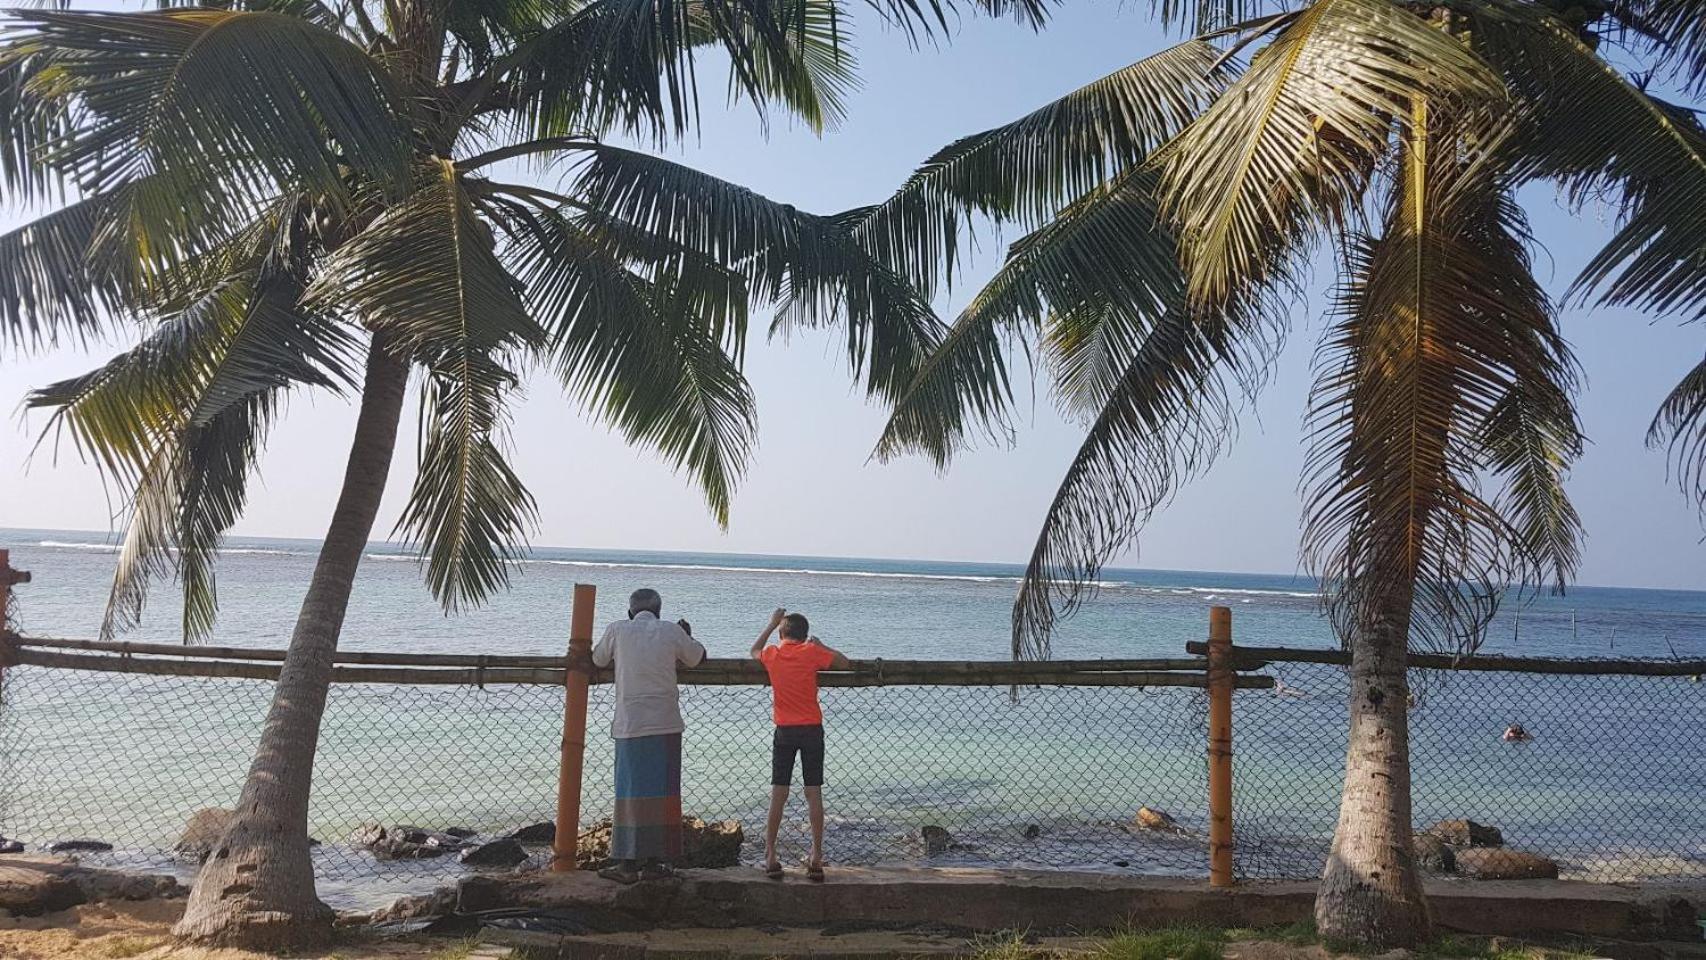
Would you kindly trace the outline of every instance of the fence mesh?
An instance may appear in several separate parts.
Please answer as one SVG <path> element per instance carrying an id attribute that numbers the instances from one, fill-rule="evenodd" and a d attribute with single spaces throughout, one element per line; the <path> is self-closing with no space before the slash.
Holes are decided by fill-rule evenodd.
<path id="1" fill-rule="evenodd" d="M 1555 859 L 1565 877 L 1602 882 L 1706 880 L 1706 749 L 1706 685 L 1689 676 L 1573 675 L 1412 668 L 1410 723 L 1414 818 L 1419 830 L 1443 820 L 1468 819 L 1500 829 L 1505 846 Z M 1276 690 L 1240 692 L 1235 699 L 1235 802 L 1238 869 L 1257 879 L 1318 876 L 1336 822 L 1347 733 L 1348 676 L 1343 666 L 1279 662 L 1264 671 L 1278 680 Z M 1502 733 L 1516 723 L 1534 738 L 1526 742 L 1505 742 Z"/>
<path id="2" fill-rule="evenodd" d="M 1011 695 L 1006 687 L 869 687 L 824 689 L 828 749 L 829 858 L 836 863 L 996 864 L 1192 876 L 1207 873 L 1206 696 L 1189 688 L 1042 687 Z M 1414 670 L 1411 718 L 1417 825 L 1464 817 L 1501 828 L 1507 845 L 1554 858 L 1566 877 L 1600 880 L 1706 879 L 1705 686 L 1685 677 L 1581 676 Z M 268 681 L 98 673 L 24 666 L 6 669 L 0 695 L 0 833 L 42 848 L 65 839 L 95 838 L 114 846 L 94 861 L 170 866 L 177 837 L 196 809 L 233 803 L 272 691 Z M 488 837 L 552 818 L 564 693 L 552 686 L 429 686 L 338 683 L 331 691 L 316 768 L 310 825 L 323 895 L 342 904 L 377 903 L 404 888 L 433 884 L 466 869 L 453 857 L 381 861 L 349 839 L 364 823 L 467 829 Z M 1346 734 L 1344 668 L 1287 662 L 1267 669 L 1279 686 L 1235 694 L 1235 806 L 1237 870 L 1251 880 L 1317 876 L 1336 820 Z M 768 690 L 760 686 L 685 686 L 684 810 L 710 821 L 739 820 L 749 864 L 759 860 L 769 769 Z M 611 688 L 592 688 L 583 808 L 584 826 L 611 813 Z M 805 853 L 805 813 L 797 792 L 784 827 L 784 859 Z M 1152 832 L 1132 823 L 1140 805 L 1172 814 L 1178 829 Z M 1499 733 L 1514 721 L 1535 735 L 1531 743 L 1502 743 Z"/>

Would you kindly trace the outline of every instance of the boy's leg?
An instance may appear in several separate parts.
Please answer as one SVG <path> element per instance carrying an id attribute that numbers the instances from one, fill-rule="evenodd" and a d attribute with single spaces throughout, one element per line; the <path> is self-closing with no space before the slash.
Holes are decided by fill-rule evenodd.
<path id="1" fill-rule="evenodd" d="M 778 863 L 776 847 L 781 822 L 791 786 L 795 756 L 798 749 L 787 728 L 777 727 L 773 736 L 771 798 L 766 825 L 765 844 L 765 865 L 767 869 Z"/>
<path id="2" fill-rule="evenodd" d="M 824 808 L 821 786 L 807 786 L 804 791 L 808 803 L 812 841 L 811 845 L 810 864 L 821 864 L 823 860 L 824 817 Z"/>
<path id="3" fill-rule="evenodd" d="M 776 849 L 779 830 L 790 789 L 788 786 L 778 786 L 772 785 L 771 796 L 767 820 L 765 838 L 765 864 L 767 868 L 779 862 Z"/>
<path id="4" fill-rule="evenodd" d="M 822 797 L 823 771 L 825 751 L 824 737 L 822 727 L 818 726 L 809 731 L 801 745 L 801 755 L 803 778 L 808 803 L 812 840 L 810 864 L 821 865 L 823 858 L 824 820 L 824 806 Z"/>

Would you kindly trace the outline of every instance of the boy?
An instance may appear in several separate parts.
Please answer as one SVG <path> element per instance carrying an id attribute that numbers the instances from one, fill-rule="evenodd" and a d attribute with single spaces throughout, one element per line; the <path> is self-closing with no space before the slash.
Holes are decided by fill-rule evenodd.
<path id="1" fill-rule="evenodd" d="M 812 845 L 806 873 L 812 882 L 823 882 L 824 813 L 822 795 L 824 748 L 823 718 L 818 699 L 817 673 L 823 669 L 849 670 L 848 657 L 826 646 L 810 633 L 807 617 L 777 608 L 751 649 L 751 655 L 766 667 L 773 693 L 773 717 L 776 727 L 773 740 L 772 790 L 765 837 L 765 872 L 770 879 L 781 880 L 784 874 L 776 853 L 776 843 L 785 804 L 789 795 L 796 753 L 800 758 L 812 832 Z M 770 635 L 780 627 L 780 644 L 769 646 Z"/>

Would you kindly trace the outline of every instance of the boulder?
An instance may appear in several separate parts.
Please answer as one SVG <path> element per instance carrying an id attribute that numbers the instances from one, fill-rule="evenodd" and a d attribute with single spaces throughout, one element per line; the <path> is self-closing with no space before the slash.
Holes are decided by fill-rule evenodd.
<path id="1" fill-rule="evenodd" d="M 351 832 L 347 840 L 350 846 L 361 848 L 371 848 L 386 839 L 387 833 L 385 826 L 375 823 L 364 823 Z"/>
<path id="2" fill-rule="evenodd" d="M 1555 861 L 1539 855 L 1498 847 L 1477 847 L 1455 851 L 1456 872 L 1465 877 L 1484 880 L 1558 879 L 1559 867 Z"/>
<path id="3" fill-rule="evenodd" d="M 432 844 L 410 841 L 401 837 L 389 837 L 372 845 L 367 848 L 376 859 L 384 861 L 429 859 L 439 857 L 451 852 L 451 848 Z"/>
<path id="4" fill-rule="evenodd" d="M 204 808 L 191 815 L 174 849 L 175 854 L 198 863 L 205 862 L 228 827 L 233 816 L 233 811 L 222 808 Z"/>
<path id="5" fill-rule="evenodd" d="M 1422 869 L 1437 873 L 1454 873 L 1456 856 L 1452 847 L 1437 836 L 1428 833 L 1414 835 L 1413 848 L 1416 861 Z"/>
<path id="6" fill-rule="evenodd" d="M 459 856 L 459 861 L 468 866 L 506 868 L 517 866 L 528 859 L 528 854 L 519 841 L 507 838 L 502 838 L 482 845 L 466 848 Z"/>
<path id="7" fill-rule="evenodd" d="M 50 852 L 56 853 L 79 852 L 104 852 L 113 850 L 113 844 L 94 839 L 81 838 L 54 842 L 48 848 Z"/>
<path id="8" fill-rule="evenodd" d="M 444 828 L 441 832 L 457 838 L 466 840 L 477 835 L 477 831 L 468 828 L 456 826 Z"/>
<path id="9" fill-rule="evenodd" d="M 1023 831 L 1024 838 L 1028 840 L 1034 840 L 1041 836 L 1042 830 L 1038 824 L 1033 823 L 1027 825 Z"/>
<path id="10" fill-rule="evenodd" d="M 540 822 L 515 829 L 507 835 L 507 839 L 512 839 L 524 844 L 551 844 L 555 842 L 556 836 L 556 827 L 554 822 Z"/>
<path id="11" fill-rule="evenodd" d="M 1467 819 L 1442 820 L 1425 831 L 1451 846 L 1461 848 L 1490 847 L 1501 847 L 1503 843 L 1502 834 L 1498 828 L 1481 824 Z"/>
<path id="12" fill-rule="evenodd" d="M 949 831 L 938 825 L 931 824 L 922 827 L 919 833 L 919 837 L 923 844 L 926 856 L 936 856 L 949 851 L 954 847 L 953 837 Z"/>
<path id="13" fill-rule="evenodd" d="M 740 865 L 740 849 L 744 843 L 744 831 L 739 821 L 708 822 L 695 816 L 684 816 L 682 820 L 683 838 L 683 854 L 674 866 L 686 868 L 725 868 Z M 612 822 L 605 818 L 578 836 L 576 848 L 576 864 L 582 869 L 600 869 L 611 864 L 610 853 Z"/>
<path id="14" fill-rule="evenodd" d="M 0 855 L 11 854 L 18 854 L 24 851 L 25 845 L 20 841 L 0 836 Z"/>
<path id="15" fill-rule="evenodd" d="M 1139 826 L 1150 831 L 1177 832 L 1181 830 L 1174 817 L 1164 811 L 1143 806 L 1136 812 L 1135 823 Z"/>

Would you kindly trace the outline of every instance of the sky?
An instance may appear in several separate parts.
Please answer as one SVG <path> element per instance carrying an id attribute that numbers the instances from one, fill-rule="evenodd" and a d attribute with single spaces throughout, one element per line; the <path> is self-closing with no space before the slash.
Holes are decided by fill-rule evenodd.
<path id="1" fill-rule="evenodd" d="M 869 457 L 885 417 L 853 385 L 829 332 L 764 343 L 767 317 L 757 316 L 745 368 L 759 400 L 759 444 L 725 532 L 717 527 L 696 491 L 649 451 L 634 449 L 561 395 L 549 378 L 534 377 L 514 409 L 514 463 L 540 502 L 532 543 L 553 546 L 1023 562 L 1082 430 L 1055 413 L 1043 381 L 1020 380 L 1020 428 L 1012 445 L 982 446 L 941 474 L 920 458 L 879 465 Z M 953 139 L 1005 122 L 1172 42 L 1141 5 L 1068 1 L 1042 34 L 1005 21 L 963 19 L 948 42 L 918 49 L 863 17 L 855 29 L 863 81 L 841 126 L 820 136 L 780 121 L 766 132 L 747 107 L 726 110 L 708 95 L 702 132 L 670 155 L 804 209 L 825 214 L 882 199 L 923 159 Z M 1628 311 L 1569 306 L 1561 321 L 1587 372 L 1581 411 L 1590 446 L 1567 482 L 1588 531 L 1579 581 L 1595 585 L 1706 589 L 1706 545 L 1695 509 L 1667 478 L 1665 456 L 1644 446 L 1645 427 L 1665 394 L 1702 355 L 1706 330 Z M 1289 339 L 1266 390 L 1244 414 L 1228 452 L 1157 515 L 1117 566 L 1286 573 L 1297 572 L 1303 432 L 1312 353 L 1326 323 L 1327 301 L 1318 293 L 1294 308 Z M 27 390 L 94 367 L 114 346 L 32 357 L 0 357 L 0 527 L 110 530 L 121 502 L 69 443 L 35 445 L 46 418 L 22 413 Z M 272 435 L 239 535 L 318 538 L 332 511 L 355 414 L 350 401 L 330 395 L 298 394 Z M 1606 235 L 1610 211 L 1594 207 L 1573 215 L 1550 187 L 1537 186 L 1522 195 L 1542 246 L 1536 262 L 1547 288 L 1559 294 Z M 948 318 L 994 269 L 1009 236 L 984 233 L 950 299 L 939 305 Z M 375 537 L 388 533 L 406 500 L 414 451 L 400 448 Z M 21 223 L 21 211 L 5 209 L 0 228 Z"/>

